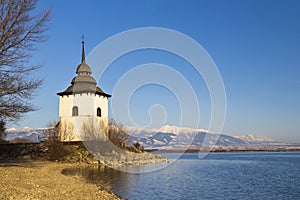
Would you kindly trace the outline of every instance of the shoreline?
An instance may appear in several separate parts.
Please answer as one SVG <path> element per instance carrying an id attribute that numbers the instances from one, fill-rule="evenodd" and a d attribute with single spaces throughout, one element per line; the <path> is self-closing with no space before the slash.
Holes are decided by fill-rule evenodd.
<path id="1" fill-rule="evenodd" d="M 90 164 L 84 163 L 69 163 L 46 161 L 22 158 L 19 159 L 11 160 L 7 162 L 0 162 L 0 181 L 1 185 L 0 190 L 0 199 L 23 199 L 27 200 L 32 199 L 88 199 L 115 200 L 123 199 L 115 194 L 100 187 L 93 183 L 89 183 L 82 176 L 68 176 L 63 174 L 62 171 L 67 168 L 94 166 Z M 282 151 L 266 151 L 248 150 L 246 151 L 229 151 L 209 152 L 212 153 L 231 153 L 264 152 L 284 152 Z M 293 152 L 300 152 L 299 150 L 297 151 L 290 151 Z M 187 153 L 196 153 L 194 152 L 184 152 Z"/>
<path id="2" fill-rule="evenodd" d="M 75 164 L 55 162 L 46 161 L 24 160 L 17 160 L 14 162 L 4 162 L 0 163 L 0 180 L 1 184 L 0 191 L 0 199 L 48 199 L 85 199 L 120 200 L 121 198 L 112 193 L 102 190 L 94 184 L 86 182 L 82 177 L 76 176 L 66 176 L 61 173 L 63 169 L 73 167 L 79 167 L 86 166 L 86 164 Z"/>
<path id="3" fill-rule="evenodd" d="M 0 149 L 3 150 L 0 154 L 0 199 L 72 199 L 85 199 L 118 200 L 123 199 L 98 185 L 88 182 L 82 176 L 66 176 L 61 172 L 67 168 L 79 168 L 93 165 L 95 158 L 91 158 L 90 153 L 79 145 L 66 146 L 72 149 L 70 156 L 66 157 L 65 162 L 47 161 L 46 158 L 48 158 L 45 154 L 35 155 L 36 151 L 42 149 L 40 144 L 2 144 Z M 216 148 L 209 152 L 204 149 L 191 148 L 187 150 L 178 149 L 174 150 L 160 149 L 146 149 L 146 153 L 139 153 L 135 154 L 129 152 L 127 156 L 120 155 L 116 152 L 112 152 L 109 157 L 98 155 L 97 158 L 97 164 L 102 163 L 109 167 L 125 165 L 135 165 L 137 166 L 147 164 L 167 161 L 167 159 L 159 156 L 156 154 L 170 154 L 183 153 L 187 154 L 212 153 L 233 153 L 278 152 L 300 152 L 299 146 L 292 146 L 289 148 L 280 148 L 263 149 L 253 149 L 253 147 L 248 149 L 239 149 L 236 147 L 226 148 Z"/>
<path id="4" fill-rule="evenodd" d="M 246 152 L 244 153 L 251 152 L 300 152 L 300 145 L 298 148 L 284 149 L 215 149 L 211 150 L 201 149 L 203 150 L 195 149 L 186 149 L 188 150 L 180 149 L 145 149 L 146 152 L 156 154 L 156 152 L 160 152 L 157 154 L 169 154 L 188 153 L 241 153 Z"/>
<path id="5" fill-rule="evenodd" d="M 267 150 L 239 150 L 219 151 L 202 151 L 190 150 L 186 151 L 174 150 L 161 150 L 160 149 L 158 154 L 155 153 L 157 152 L 154 152 L 159 150 L 146 150 L 144 151 L 151 153 L 158 155 L 162 154 L 180 154 L 178 153 L 186 154 L 190 154 L 207 153 L 242 153 L 249 153 L 254 152 L 252 153 L 258 152 L 256 153 L 263 152 L 277 153 L 284 152 L 300 152 L 300 149 L 295 149 L 297 150 L 283 150 L 279 151 Z"/>

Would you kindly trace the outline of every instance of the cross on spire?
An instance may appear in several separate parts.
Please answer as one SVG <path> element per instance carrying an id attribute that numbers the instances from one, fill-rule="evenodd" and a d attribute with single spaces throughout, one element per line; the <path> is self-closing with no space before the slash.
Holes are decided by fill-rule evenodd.
<path id="1" fill-rule="evenodd" d="M 85 57 L 84 44 L 84 35 L 82 35 L 82 63 L 85 63 Z"/>

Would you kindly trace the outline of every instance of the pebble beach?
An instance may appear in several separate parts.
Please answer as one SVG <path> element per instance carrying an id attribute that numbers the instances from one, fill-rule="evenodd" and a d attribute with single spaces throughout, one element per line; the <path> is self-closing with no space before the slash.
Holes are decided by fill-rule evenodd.
<path id="1" fill-rule="evenodd" d="M 121 199 L 115 195 L 99 189 L 95 184 L 87 183 L 80 177 L 71 177 L 63 175 L 61 172 L 64 168 L 75 167 L 79 164 L 62 163 L 43 161 L 31 161 L 21 162 L 19 161 L 14 163 L 0 163 L 0 181 L 1 185 L 0 190 L 0 199 L 18 199 L 22 200 L 49 199 L 90 199 L 113 200 Z"/>

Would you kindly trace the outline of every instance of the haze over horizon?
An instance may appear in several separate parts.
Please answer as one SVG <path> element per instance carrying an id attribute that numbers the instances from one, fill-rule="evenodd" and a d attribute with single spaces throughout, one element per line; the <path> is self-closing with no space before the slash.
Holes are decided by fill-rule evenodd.
<path id="1" fill-rule="evenodd" d="M 151 27 L 161 27 L 178 31 L 192 38 L 204 47 L 216 64 L 223 79 L 227 100 L 227 113 L 224 127 L 222 132 L 232 135 L 244 135 L 248 133 L 289 142 L 300 142 L 300 104 L 300 46 L 300 27 L 299 23 L 300 15 L 300 2 L 295 0 L 282 1 L 252 0 L 240 1 L 234 0 L 226 1 L 214 0 L 180 2 L 152 0 L 154 1 L 130 1 L 125 3 L 121 1 L 95 1 L 81 2 L 63 1 L 39 2 L 39 9 L 44 10 L 50 6 L 54 7 L 49 32 L 49 40 L 39 45 L 39 50 L 34 53 L 32 63 L 44 63 L 37 76 L 44 79 L 44 84 L 38 95 L 32 102 L 38 107 L 39 111 L 28 113 L 23 121 L 9 125 L 19 127 L 28 126 L 34 128 L 46 127 L 49 121 L 58 120 L 58 102 L 59 98 L 56 93 L 65 90 L 70 84 L 81 58 L 81 35 L 85 37 L 85 51 L 87 56 L 98 44 L 115 34 L 134 28 Z M 114 88 L 120 78 L 127 72 L 137 66 L 148 63 L 159 63 L 170 66 L 182 74 L 192 86 L 199 101 L 201 119 L 199 128 L 208 129 L 209 125 L 211 108 L 210 95 L 201 76 L 195 72 L 190 63 L 183 59 L 171 53 L 150 49 L 131 52 L 113 62 L 100 80 L 96 79 L 99 85 L 105 92 L 112 94 Z M 177 126 L 180 119 L 180 112 L 178 100 L 168 89 L 157 85 L 147 85 L 138 89 L 131 97 L 129 106 L 130 114 L 138 125 L 145 126 L 149 123 L 151 116 L 153 120 L 152 128 L 160 127 L 167 116 L 165 124 Z M 149 117 L 148 112 L 151 105 L 162 104 L 164 108 L 157 106 L 152 109 Z M 190 124 L 182 124 L 188 128 Z M 143 79 L 148 75 L 139 77 Z"/>

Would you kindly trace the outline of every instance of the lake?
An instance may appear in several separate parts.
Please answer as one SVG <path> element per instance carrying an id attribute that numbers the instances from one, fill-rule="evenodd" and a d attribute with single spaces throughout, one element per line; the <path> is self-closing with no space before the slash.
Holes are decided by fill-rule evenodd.
<path id="1" fill-rule="evenodd" d="M 101 167 L 72 168 L 63 170 L 63 175 L 82 176 L 88 181 L 98 185 L 100 188 L 108 190 L 123 198 L 131 200 L 141 199 L 145 200 L 160 199 L 189 199 L 187 200 L 196 199 L 250 199 L 300 199 L 300 152 L 259 152 L 257 153 L 212 153 L 199 160 L 199 154 L 184 154 L 175 162 L 157 171 L 146 173 L 128 173 L 101 166 Z M 156 167 L 153 165 L 139 167 L 131 167 L 136 169 L 134 170 Z M 179 156 L 174 154 L 165 154 L 165 156 L 171 159 Z"/>

